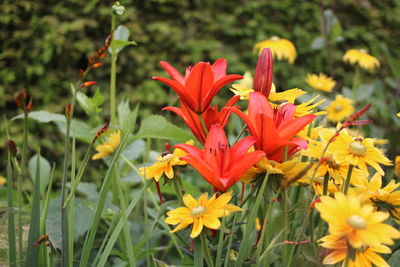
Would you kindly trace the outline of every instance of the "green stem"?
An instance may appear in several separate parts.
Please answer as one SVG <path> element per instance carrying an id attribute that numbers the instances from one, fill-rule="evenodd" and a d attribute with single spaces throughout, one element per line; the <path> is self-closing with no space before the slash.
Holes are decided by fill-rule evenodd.
<path id="1" fill-rule="evenodd" d="M 238 215 L 237 211 L 234 215 L 234 216 L 231 229 L 230 230 L 230 235 L 228 244 L 227 249 L 226 255 L 225 256 L 224 267 L 227 267 L 229 263 L 230 257 L 230 253 L 233 242 L 234 231 L 234 227 L 235 227 Z"/>
<path id="2" fill-rule="evenodd" d="M 111 64 L 110 85 L 110 108 L 111 124 L 115 124 L 116 122 L 116 68 L 117 54 L 114 48 L 110 48 L 112 49 L 111 60 Z M 112 15 L 111 30 L 112 34 L 114 34 L 114 32 L 116 24 L 116 19 L 114 15 Z"/>
<path id="3" fill-rule="evenodd" d="M 207 266 L 212 267 L 214 267 L 214 262 L 212 260 L 210 251 L 208 246 L 208 242 L 206 237 L 206 233 L 204 232 L 200 235 L 202 247 L 205 259 L 206 259 L 207 265 Z"/>
<path id="4" fill-rule="evenodd" d="M 150 244 L 149 239 L 148 222 L 147 205 L 147 201 L 145 196 L 143 199 L 144 224 L 145 230 L 144 228 L 145 241 L 146 253 L 145 251 L 146 259 L 146 266 L 151 266 L 150 261 Z"/>
<path id="5" fill-rule="evenodd" d="M 198 116 L 202 127 L 205 134 L 207 135 L 208 131 L 207 127 L 206 126 L 205 122 L 202 115 L 200 113 Z"/>
<path id="6" fill-rule="evenodd" d="M 245 131 L 247 127 L 247 125 L 244 125 L 241 130 L 240 132 L 236 138 L 233 144 L 237 143 L 239 139 L 243 134 Z"/>
<path id="7" fill-rule="evenodd" d="M 325 172 L 327 173 L 324 175 L 323 193 L 324 196 L 327 195 L 328 191 L 329 183 L 329 172 Z"/>
<path id="8" fill-rule="evenodd" d="M 221 259 L 223 247 L 224 233 L 225 235 L 224 230 L 226 221 L 226 217 L 223 217 L 222 220 L 221 226 L 219 230 L 219 235 L 217 249 L 216 261 L 215 266 L 218 267 L 221 265 Z M 229 254 L 229 252 L 226 253 Z"/>
<path id="9" fill-rule="evenodd" d="M 197 267 L 203 267 L 203 260 L 202 253 L 201 240 L 199 238 L 195 238 L 194 241 L 194 266 Z"/>
<path id="10" fill-rule="evenodd" d="M 12 165 L 11 161 L 12 157 L 10 150 L 8 153 L 7 164 L 7 179 L 8 193 L 7 191 L 8 199 L 8 250 L 9 266 L 12 267 L 16 267 L 17 265 L 16 243 L 15 236 L 15 225 L 14 214 L 13 191 L 13 184 Z"/>
<path id="11" fill-rule="evenodd" d="M 174 177 L 173 180 L 174 187 L 177 194 L 182 204 L 183 202 L 183 196 L 182 194 L 183 190 L 180 183 L 179 182 L 179 177 L 177 176 L 178 177 Z"/>
<path id="12" fill-rule="evenodd" d="M 22 261 L 23 259 L 23 231 L 22 208 L 23 204 L 22 191 L 22 181 L 25 176 L 27 152 L 28 136 L 28 130 L 29 132 L 28 123 L 28 113 L 25 109 L 24 112 L 24 124 L 23 143 L 22 148 L 21 161 L 20 172 L 17 179 L 17 185 L 18 193 L 17 197 L 18 211 L 18 240 L 19 256 L 19 260 Z"/>
<path id="13" fill-rule="evenodd" d="M 344 267 L 348 267 L 349 266 L 350 258 L 350 253 L 348 253 L 347 252 L 346 257 L 342 266 Z"/>
<path id="14" fill-rule="evenodd" d="M 355 166 L 350 164 L 349 167 L 345 183 L 343 190 L 343 192 L 346 196 L 347 194 L 349 187 L 352 174 L 352 172 L 354 167 Z"/>
<path id="15" fill-rule="evenodd" d="M 353 78 L 352 89 L 353 99 L 356 99 L 356 90 L 359 84 L 361 74 L 360 69 L 360 67 L 356 66 L 355 74 L 354 74 Z"/>
<path id="16" fill-rule="evenodd" d="M 284 190 L 282 197 L 282 207 L 284 218 L 284 227 L 283 238 L 283 242 L 287 240 L 288 239 L 289 229 L 289 214 L 288 207 L 287 190 Z M 288 246 L 284 245 L 282 248 L 282 262 L 285 262 L 286 260 L 287 254 L 287 250 Z"/>

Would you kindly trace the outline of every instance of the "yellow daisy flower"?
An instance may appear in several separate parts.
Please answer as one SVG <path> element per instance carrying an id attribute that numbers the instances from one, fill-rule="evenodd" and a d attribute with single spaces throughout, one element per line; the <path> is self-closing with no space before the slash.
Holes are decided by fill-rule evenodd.
<path id="1" fill-rule="evenodd" d="M 254 92 L 254 89 L 250 88 L 250 86 L 247 86 L 239 84 L 233 84 L 232 87 L 232 89 L 229 89 L 236 95 L 240 95 L 240 99 L 243 100 L 249 100 L 249 97 L 250 93 Z M 276 88 L 274 83 L 272 83 L 271 90 L 271 92 L 275 92 Z"/>
<path id="2" fill-rule="evenodd" d="M 92 159 L 95 160 L 107 157 L 108 156 L 114 152 L 116 148 L 120 145 L 120 131 L 116 131 L 110 135 L 107 141 L 97 146 L 96 147 L 95 149 L 98 153 L 93 156 Z"/>
<path id="3" fill-rule="evenodd" d="M 400 117 L 400 112 L 396 114 L 398 118 L 399 117 Z"/>
<path id="4" fill-rule="evenodd" d="M 382 175 L 384 175 L 384 171 L 379 164 L 387 165 L 388 166 L 393 164 L 389 159 L 385 157 L 381 150 L 375 147 L 373 143 L 373 139 L 367 138 L 355 137 L 357 138 L 352 137 L 345 129 L 340 132 L 339 136 L 337 136 L 335 141 L 330 144 L 329 150 L 334 155 L 336 160 L 341 164 L 350 164 L 359 167 L 364 173 L 368 175 L 367 164 L 374 168 L 378 172 Z M 321 131 L 320 135 L 324 142 L 328 142 L 333 135 L 331 131 Z"/>
<path id="5" fill-rule="evenodd" d="M 329 232 L 334 235 L 346 237 L 349 243 L 353 248 L 357 249 L 368 246 L 375 247 L 383 244 L 392 245 L 394 239 L 400 238 L 400 232 L 390 225 L 382 223 L 384 221 L 389 217 L 389 214 L 385 212 L 375 211 L 371 205 L 362 205 L 357 197 L 350 195 L 347 196 L 337 191 L 334 198 L 327 196 L 321 196 L 321 202 L 316 204 L 315 207 L 320 213 L 321 218 L 329 224 Z"/>
<path id="6" fill-rule="evenodd" d="M 371 71 L 379 67 L 381 65 L 380 64 L 379 60 L 375 57 L 367 53 L 367 51 L 363 49 L 349 49 L 351 50 L 347 50 L 343 58 L 344 61 L 353 65 L 355 64 L 359 64 L 359 66 L 369 71 Z"/>
<path id="7" fill-rule="evenodd" d="M 361 202 L 375 206 L 378 210 L 383 211 L 389 212 L 392 217 L 398 221 L 400 218 L 400 191 L 395 191 L 400 185 L 400 183 L 396 183 L 392 179 L 386 186 L 382 188 L 382 177 L 378 172 L 368 181 L 367 179 L 356 185 L 357 186 L 350 191 L 359 198 Z"/>
<path id="8" fill-rule="evenodd" d="M 246 71 L 243 76 L 243 78 L 244 79 L 238 80 L 238 82 L 234 84 L 238 84 L 244 87 L 248 87 L 249 88 L 253 87 L 253 84 L 254 82 L 252 74 L 251 75 L 250 71 Z"/>
<path id="9" fill-rule="evenodd" d="M 322 73 L 318 74 L 320 75 L 312 74 L 308 74 L 306 78 L 306 83 L 307 81 L 308 85 L 312 87 L 313 89 L 326 92 L 332 92 L 333 89 L 336 84 L 336 82 L 330 77 L 329 77 Z"/>
<path id="10" fill-rule="evenodd" d="M 306 102 L 300 104 L 296 106 L 296 111 L 295 109 L 294 117 L 299 117 L 310 114 L 319 115 L 325 115 L 328 113 L 325 111 L 313 112 L 315 108 L 321 104 L 326 101 L 326 99 L 322 99 L 315 103 L 312 103 L 319 97 L 317 94 L 317 96 L 313 98 Z"/>
<path id="11" fill-rule="evenodd" d="M 317 140 L 319 137 L 319 132 L 323 127 L 321 126 L 313 127 L 312 126 L 310 123 L 309 125 L 301 130 L 297 135 L 299 137 L 303 138 L 307 140 Z M 312 127 L 311 130 L 309 130 L 309 127 Z"/>
<path id="12" fill-rule="evenodd" d="M 0 187 L 4 185 L 6 183 L 6 179 L 2 176 L 0 176 Z"/>
<path id="13" fill-rule="evenodd" d="M 390 267 L 384 259 L 376 253 L 382 253 L 387 254 L 391 253 L 391 249 L 389 247 L 382 245 L 376 246 L 362 247 L 356 250 L 355 251 L 354 259 L 350 258 L 348 267 L 371 267 L 372 265 L 382 267 Z M 319 245 L 328 249 L 328 255 L 324 258 L 322 263 L 325 265 L 333 265 L 339 262 L 344 261 L 349 251 L 348 244 L 346 238 L 334 235 L 327 235 L 318 241 L 323 242 Z"/>
<path id="14" fill-rule="evenodd" d="M 239 84 L 233 84 L 231 89 L 230 90 L 236 95 L 240 95 L 240 99 L 243 100 L 249 100 L 249 97 L 250 93 L 254 92 L 254 89 L 247 87 L 245 87 Z"/>
<path id="15" fill-rule="evenodd" d="M 295 89 L 290 89 L 282 92 L 276 93 L 271 90 L 271 92 L 268 99 L 274 103 L 271 103 L 273 107 L 277 107 L 279 105 L 284 105 L 285 103 L 289 103 L 294 104 L 296 99 L 306 93 L 305 91 L 297 88 L 293 88 Z M 308 101 L 300 104 L 296 106 L 294 117 L 298 117 L 303 116 L 308 114 L 321 115 L 325 115 L 327 112 L 323 111 L 313 113 L 314 109 L 325 101 L 325 98 L 315 103 L 312 103 L 320 96 L 316 96 Z"/>
<path id="16" fill-rule="evenodd" d="M 395 159 L 395 164 L 394 173 L 397 178 L 400 178 L 400 156 L 396 156 Z"/>
<path id="17" fill-rule="evenodd" d="M 355 110 L 353 106 L 354 101 L 350 99 L 346 98 L 341 95 L 337 95 L 334 101 L 333 100 L 327 108 L 327 116 L 328 120 L 334 122 L 338 122 L 342 121 L 354 113 Z"/>
<path id="18" fill-rule="evenodd" d="M 179 225 L 170 232 L 175 232 L 193 224 L 192 230 L 190 236 L 190 238 L 194 239 L 202 232 L 203 226 L 214 230 L 218 229 L 221 225 L 219 218 L 227 216 L 232 212 L 241 211 L 242 209 L 234 205 L 228 203 L 232 197 L 232 191 L 223 194 L 217 198 L 215 193 L 209 200 L 208 197 L 208 193 L 202 194 L 198 200 L 194 199 L 191 195 L 187 194 L 183 195 L 183 201 L 186 207 L 180 207 L 168 212 L 165 220 L 166 224 Z"/>
<path id="19" fill-rule="evenodd" d="M 257 178 L 260 177 L 264 177 L 265 173 L 274 174 L 283 174 L 283 171 L 277 167 L 278 163 L 272 160 L 268 160 L 267 158 L 263 158 L 262 160 L 258 162 L 255 166 L 251 167 L 243 176 L 239 181 L 248 184 L 252 182 Z M 254 147 L 248 151 L 249 153 L 253 151 L 254 151 Z"/>
<path id="20" fill-rule="evenodd" d="M 157 162 L 152 165 L 148 167 L 143 167 L 139 168 L 140 174 L 146 178 L 146 179 L 150 179 L 154 178 L 157 183 L 163 174 L 165 174 L 167 178 L 172 179 L 174 176 L 173 166 L 184 165 L 188 163 L 179 159 L 187 154 L 187 153 L 180 149 L 175 149 L 172 153 L 168 152 L 164 153 L 156 158 Z M 185 144 L 193 145 L 194 141 L 189 139 Z"/>
<path id="21" fill-rule="evenodd" d="M 258 43 L 254 46 L 254 50 L 258 50 L 260 55 L 264 48 L 270 48 L 272 53 L 274 57 L 275 58 L 279 60 L 286 60 L 291 64 L 293 64 L 297 56 L 296 48 L 292 42 L 286 39 L 280 38 L 276 36 L 274 36 L 269 39 Z"/>
<path id="22" fill-rule="evenodd" d="M 268 98 L 270 101 L 275 102 L 288 102 L 293 104 L 297 98 L 307 93 L 305 91 L 298 88 L 294 88 L 282 92 L 276 93 L 276 92 L 271 90 L 271 92 Z"/>

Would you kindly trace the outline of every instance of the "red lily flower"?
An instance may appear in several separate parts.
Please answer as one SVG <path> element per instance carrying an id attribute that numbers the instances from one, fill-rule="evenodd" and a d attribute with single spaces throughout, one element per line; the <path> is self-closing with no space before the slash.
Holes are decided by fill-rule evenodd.
<path id="1" fill-rule="evenodd" d="M 247 170 L 259 161 L 265 156 L 265 153 L 261 151 L 255 151 L 247 154 L 248 149 L 256 142 L 256 138 L 251 136 L 242 139 L 231 148 L 230 149 L 228 141 L 222 126 L 219 124 L 212 125 L 207 137 L 204 147 L 204 151 L 196 147 L 185 144 L 179 144 L 174 146 L 188 153 L 188 154 L 180 158 L 191 165 L 215 188 L 221 192 L 225 192 L 240 179 Z"/>
<path id="2" fill-rule="evenodd" d="M 270 48 L 265 48 L 259 56 L 254 77 L 254 91 L 262 93 L 264 96 L 268 98 L 272 86 L 273 70 L 273 57 Z"/>
<path id="3" fill-rule="evenodd" d="M 275 110 L 271 105 L 265 96 L 258 92 L 250 93 L 250 97 L 248 107 L 248 115 L 246 115 L 236 107 L 227 108 L 235 113 L 245 121 L 252 136 L 257 137 L 257 141 L 254 148 L 264 151 L 268 159 L 279 162 L 283 162 L 284 150 L 286 146 L 288 149 L 288 158 L 298 151 L 307 148 L 307 141 L 302 138 L 296 137 L 297 133 L 314 120 L 316 116 L 311 114 L 295 118 L 293 117 L 296 107 L 294 104 L 287 103 Z"/>
<path id="4" fill-rule="evenodd" d="M 166 107 L 162 110 L 168 110 L 172 111 L 182 118 L 191 130 L 194 135 L 199 141 L 200 143 L 204 144 L 206 140 L 207 135 L 205 131 L 197 114 L 188 108 L 180 97 L 181 108 L 175 107 Z M 218 111 L 218 106 L 213 107 L 209 106 L 205 112 L 201 115 L 204 121 L 206 127 L 208 131 L 213 124 L 220 124 L 223 128 L 227 124 L 229 116 L 232 112 L 227 109 L 223 109 L 220 111 Z M 240 98 L 240 96 L 233 96 L 227 103 L 224 107 L 232 107 Z"/>
<path id="5" fill-rule="evenodd" d="M 193 111 L 198 114 L 203 113 L 209 106 L 213 98 L 222 87 L 227 84 L 236 80 L 244 78 L 240 75 L 234 75 L 236 74 L 226 75 L 227 60 L 223 59 L 219 59 L 212 65 L 208 62 L 199 62 L 193 67 L 188 67 L 184 77 L 173 67 L 168 62 L 164 61 L 160 62 L 161 66 L 166 70 L 172 79 L 170 79 L 163 77 L 153 77 L 153 79 L 161 81 L 171 87 L 179 96 L 184 103 Z"/>

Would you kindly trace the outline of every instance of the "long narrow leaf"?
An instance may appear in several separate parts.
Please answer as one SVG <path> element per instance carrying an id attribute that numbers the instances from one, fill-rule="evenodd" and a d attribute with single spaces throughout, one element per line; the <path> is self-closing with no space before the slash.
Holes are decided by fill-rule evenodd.
<path id="1" fill-rule="evenodd" d="M 105 176 L 104 181 L 100 190 L 99 197 L 96 207 L 94 216 L 92 218 L 90 225 L 90 229 L 87 234 L 84 244 L 80 264 L 81 267 L 85 267 L 88 266 L 89 257 L 92 250 L 93 245 L 95 237 L 100 220 L 101 215 L 103 210 L 111 181 L 112 175 L 112 170 L 117 162 L 120 154 L 124 147 L 132 128 L 135 126 L 133 124 L 125 135 L 120 144 L 118 148 L 115 152 L 109 167 Z"/>
<path id="2" fill-rule="evenodd" d="M 35 241 L 39 239 L 40 233 L 40 159 L 40 150 L 37 154 L 37 162 L 35 178 L 34 187 L 30 224 L 28 241 L 27 250 L 27 258 L 26 265 L 27 267 L 34 266 L 39 266 L 39 247 L 34 247 L 33 245 Z"/>
<path id="3" fill-rule="evenodd" d="M 124 220 L 127 220 L 128 215 L 129 215 L 137 204 L 141 199 L 152 181 L 147 181 L 131 202 L 128 207 L 125 214 L 125 218 L 123 218 L 119 221 L 112 234 L 101 256 L 98 265 L 97 263 L 97 267 L 101 267 L 105 265 L 106 261 L 109 256 L 114 245 L 120 233 L 124 223 Z"/>
<path id="4" fill-rule="evenodd" d="M 235 266 L 238 267 L 242 266 L 245 259 L 248 255 L 249 251 L 252 247 L 250 243 L 251 242 L 250 237 L 250 235 L 254 228 L 254 225 L 257 214 L 258 209 L 260 204 L 263 197 L 263 195 L 268 179 L 268 173 L 267 173 L 260 189 L 258 192 L 253 209 L 251 210 L 249 218 L 248 218 L 243 237 L 238 256 Z"/>
<path id="5" fill-rule="evenodd" d="M 12 173 L 11 154 L 12 153 L 8 152 L 7 167 L 7 175 L 8 193 L 7 191 L 8 199 L 8 245 L 9 249 L 8 253 L 9 259 L 9 263 L 10 267 L 13 267 L 17 266 L 16 246 L 15 231 L 15 221 L 14 210 L 15 212 L 13 197 L 13 184 Z"/>
<path id="6" fill-rule="evenodd" d="M 50 200 L 51 191 L 54 174 L 55 168 L 55 164 L 53 164 L 52 170 L 50 174 L 47 191 L 46 194 L 43 206 L 43 208 L 40 221 L 40 235 L 45 235 L 46 233 L 46 222 L 48 211 Z M 50 262 L 49 264 L 48 259 L 49 248 L 42 246 L 40 248 L 40 256 L 39 263 L 40 261 L 40 266 L 50 266 Z"/>

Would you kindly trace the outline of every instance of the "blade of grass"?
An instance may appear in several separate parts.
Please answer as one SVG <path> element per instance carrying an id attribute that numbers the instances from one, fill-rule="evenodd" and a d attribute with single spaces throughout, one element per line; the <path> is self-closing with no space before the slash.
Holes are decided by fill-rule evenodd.
<path id="1" fill-rule="evenodd" d="M 27 248 L 27 256 L 26 265 L 27 267 L 34 266 L 39 266 L 39 247 L 34 247 L 33 245 L 35 241 L 39 239 L 40 233 L 39 234 L 40 228 L 40 160 L 39 162 L 40 156 L 40 149 L 37 153 L 36 172 L 35 177 L 33 197 L 32 203 L 31 218 L 30 224 L 28 241 Z"/>
<path id="2" fill-rule="evenodd" d="M 257 216 L 257 212 L 264 194 L 265 188 L 268 181 L 268 173 L 267 173 L 264 178 L 263 182 L 257 194 L 254 206 L 250 213 L 250 215 L 247 221 L 241 245 L 240 246 L 238 257 L 235 266 L 238 267 L 242 266 L 244 261 L 248 254 L 252 246 L 250 243 L 251 242 L 250 237 L 251 232 L 253 231 L 254 227 L 255 220 Z"/>
<path id="3" fill-rule="evenodd" d="M 227 267 L 229 264 L 230 257 L 229 256 L 233 241 L 234 231 L 234 227 L 235 227 L 238 215 L 238 213 L 237 211 L 234 215 L 233 221 L 232 224 L 232 228 L 230 230 L 230 235 L 228 244 L 227 249 L 226 255 L 225 256 L 224 267 Z"/>
<path id="4" fill-rule="evenodd" d="M 50 174 L 48 186 L 46 194 L 43 205 L 43 208 L 40 220 L 40 235 L 45 235 L 46 233 L 46 220 L 50 201 L 50 197 L 53 180 L 55 168 L 55 164 L 53 164 L 52 170 Z M 48 260 L 48 248 L 44 246 L 40 246 L 40 256 L 39 263 L 40 261 L 40 266 L 50 266 L 50 264 Z"/>
<path id="5" fill-rule="evenodd" d="M 115 216 L 111 223 L 110 227 L 109 227 L 105 236 L 102 242 L 94 260 L 92 266 L 97 266 L 99 260 L 102 254 L 110 236 L 111 236 L 111 233 L 114 232 L 116 226 L 118 221 L 120 221 L 121 217 L 121 214 L 119 213 Z"/>
<path id="6" fill-rule="evenodd" d="M 134 126 L 132 125 L 123 138 L 119 146 L 115 152 L 109 167 L 105 176 L 104 181 L 100 190 L 99 197 L 96 207 L 95 212 L 90 224 L 90 228 L 86 236 L 82 252 L 81 260 L 79 266 L 84 267 L 88 266 L 89 259 L 92 248 L 102 212 L 104 207 L 110 184 L 112 176 L 112 170 L 116 163 L 117 163 L 122 150 L 123 149 L 128 138 L 129 134 Z"/>
<path id="7" fill-rule="evenodd" d="M 9 251 L 8 249 L 9 265 L 10 267 L 14 267 L 17 266 L 16 244 L 15 231 L 15 219 L 14 212 L 15 212 L 13 196 L 13 180 L 12 169 L 11 158 L 12 156 L 10 151 L 8 151 L 7 166 L 7 183 L 8 189 L 7 193 L 8 197 L 8 245 Z"/>
<path id="8" fill-rule="evenodd" d="M 146 195 L 143 199 L 143 203 L 144 221 L 144 234 L 146 238 L 145 239 L 145 246 L 146 262 L 146 266 L 150 266 L 150 245 L 149 238 L 150 240 L 149 234 L 148 223 L 147 204 Z"/>
<path id="9" fill-rule="evenodd" d="M 222 219 L 222 223 L 219 232 L 219 236 L 217 248 L 217 253 L 216 258 L 215 267 L 219 267 L 221 265 L 221 261 L 222 251 L 224 242 L 224 230 L 226 221 L 226 217 L 223 217 Z"/>
<path id="10" fill-rule="evenodd" d="M 194 266 L 197 267 L 203 267 L 203 261 L 202 252 L 201 239 L 199 237 L 194 239 Z"/>
<path id="11" fill-rule="evenodd" d="M 98 265 L 97 263 L 97 267 L 101 267 L 105 265 L 107 259 L 120 233 L 124 223 L 124 220 L 127 220 L 129 215 L 137 204 L 142 198 L 147 189 L 150 185 L 152 181 L 147 181 L 145 185 L 144 184 L 142 188 L 132 200 L 129 205 L 127 209 L 124 217 L 120 219 L 112 234 L 101 256 Z"/>
<path id="12" fill-rule="evenodd" d="M 162 227 L 166 230 L 168 234 L 179 254 L 182 260 L 184 257 L 183 253 L 182 251 L 178 244 L 176 236 L 172 233 L 170 232 L 171 228 L 166 224 L 162 221 L 161 223 Z M 149 187 L 147 190 L 149 195 L 151 198 L 153 204 L 159 212 L 161 212 L 165 209 L 166 209 L 167 205 L 163 206 L 163 205 L 167 203 L 162 204 L 161 207 L 155 199 L 153 193 Z M 122 153 L 120 156 L 125 162 L 129 166 L 137 173 L 142 180 L 143 183 L 145 183 L 145 179 L 144 178 L 140 173 L 136 166 L 131 163 Z M 155 228 L 155 227 L 163 216 L 160 215 L 159 217 L 155 218 L 155 220 L 151 229 L 153 232 Z"/>
<path id="13" fill-rule="evenodd" d="M 68 246 L 68 261 L 69 267 L 73 267 L 73 260 L 74 252 L 73 254 L 74 246 L 74 229 L 75 211 L 74 207 L 75 207 L 74 197 L 75 197 L 73 193 L 71 200 L 73 204 L 69 206 L 68 217 L 68 241 L 69 239 Z M 75 183 L 76 175 L 76 140 L 74 136 L 72 141 L 71 162 L 71 185 Z M 65 205 L 68 202 L 66 201 Z M 89 149 L 90 150 L 91 146 Z"/>
<path id="14" fill-rule="evenodd" d="M 128 220 L 123 220 L 124 224 L 123 225 L 123 234 L 129 262 L 129 266 L 136 266 L 135 261 L 135 257 L 133 248 L 131 235 L 128 223 Z M 124 193 L 122 189 L 121 179 L 120 178 L 119 173 L 116 168 L 117 167 L 114 167 L 115 171 L 115 178 L 117 185 L 118 195 L 120 199 L 120 209 L 122 213 L 122 218 L 125 218 L 126 208 L 126 199 L 124 195 Z"/>

